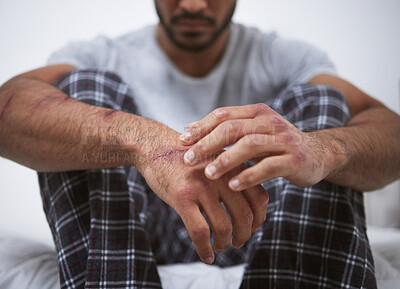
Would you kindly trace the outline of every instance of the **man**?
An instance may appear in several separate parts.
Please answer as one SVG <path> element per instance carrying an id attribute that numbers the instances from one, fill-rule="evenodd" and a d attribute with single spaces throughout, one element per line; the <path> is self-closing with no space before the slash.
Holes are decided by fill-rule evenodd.
<path id="1" fill-rule="evenodd" d="M 397 115 L 349 83 L 337 77 L 326 55 L 306 44 L 288 41 L 231 23 L 236 4 L 236 0 L 155 0 L 160 24 L 113 40 L 102 37 L 90 42 L 72 44 L 53 55 L 49 61 L 52 65 L 17 76 L 3 85 L 0 91 L 0 154 L 38 171 L 44 207 L 57 247 L 62 287 L 109 288 L 160 288 L 155 264 L 197 261 L 195 251 L 204 263 L 225 266 L 247 262 L 242 288 L 376 288 L 371 254 L 366 236 L 361 194 L 355 191 L 376 189 L 398 178 L 400 170 L 399 159 L 400 120 Z M 269 180 L 264 186 L 272 197 L 266 221 L 267 194 L 259 184 Z M 248 168 L 242 163 L 251 159 L 255 165 Z M 180 136 L 184 126 L 193 121 L 186 133 Z"/>

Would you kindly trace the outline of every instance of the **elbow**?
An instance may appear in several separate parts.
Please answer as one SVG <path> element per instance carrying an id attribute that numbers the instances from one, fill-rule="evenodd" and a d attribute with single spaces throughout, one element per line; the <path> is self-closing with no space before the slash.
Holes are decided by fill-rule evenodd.
<path id="1" fill-rule="evenodd" d="M 2 125 L 2 121 L 10 110 L 12 104 L 18 96 L 20 94 L 18 93 L 19 89 L 18 88 L 24 86 L 20 83 L 24 81 L 23 77 L 17 76 L 9 80 L 2 85 L 0 87 L 0 125 Z"/>
<path id="2" fill-rule="evenodd" d="M 0 100 L 0 127 L 2 122 L 2 121 L 6 114 L 8 109 L 9 109 L 11 102 L 13 98 L 13 95 L 11 94 L 6 96 L 5 95 L 4 100 L 2 96 Z"/>

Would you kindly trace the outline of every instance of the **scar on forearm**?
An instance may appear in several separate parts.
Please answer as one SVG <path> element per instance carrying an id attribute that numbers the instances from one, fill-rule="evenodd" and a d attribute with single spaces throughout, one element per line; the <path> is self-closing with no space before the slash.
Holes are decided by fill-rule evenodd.
<path id="1" fill-rule="evenodd" d="M 5 104 L 1 109 L 0 116 L 0 121 L 1 121 L 7 110 L 10 105 L 13 96 L 11 95 L 10 95 L 7 100 Z"/>

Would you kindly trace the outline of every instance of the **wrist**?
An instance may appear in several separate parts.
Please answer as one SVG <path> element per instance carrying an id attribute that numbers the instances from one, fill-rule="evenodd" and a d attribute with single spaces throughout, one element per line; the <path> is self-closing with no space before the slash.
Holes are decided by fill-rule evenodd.
<path id="1" fill-rule="evenodd" d="M 132 156 L 128 165 L 135 166 L 143 176 L 145 171 L 152 167 L 160 160 L 164 159 L 168 156 L 173 156 L 181 153 L 183 162 L 183 154 L 188 148 L 181 146 L 179 140 L 179 133 L 158 122 L 141 117 L 140 121 L 135 121 L 135 129 L 129 131 L 122 136 L 122 147 L 126 154 Z"/>
<path id="2" fill-rule="evenodd" d="M 335 134 L 333 130 L 323 130 L 319 131 L 308 133 L 309 136 L 313 141 L 312 145 L 319 156 L 317 159 L 320 159 L 323 163 L 324 173 L 323 171 L 324 178 L 330 181 L 335 178 L 335 177 L 342 169 L 348 163 L 349 157 L 347 146 L 344 140 Z"/>

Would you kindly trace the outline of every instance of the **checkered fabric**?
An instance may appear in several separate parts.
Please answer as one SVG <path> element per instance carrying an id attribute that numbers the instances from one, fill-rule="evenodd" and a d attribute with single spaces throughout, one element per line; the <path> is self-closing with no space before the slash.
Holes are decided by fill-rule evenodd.
<path id="1" fill-rule="evenodd" d="M 162 288 L 155 265 L 200 261 L 181 220 L 174 210 L 159 199 L 151 192 L 144 179 L 133 166 L 108 169 L 64 172 L 60 173 L 38 173 L 44 209 L 56 244 L 60 272 L 61 288 Z M 248 263 L 241 288 L 376 288 L 372 257 L 366 234 L 363 206 L 362 193 L 334 185 L 324 181 L 310 188 L 298 188 L 282 178 L 278 178 L 263 184 L 271 197 L 265 224 L 242 249 L 229 248 L 224 254 L 217 254 L 215 265 L 226 266 Z M 348 108 L 342 96 L 336 91 L 323 86 L 301 85 L 285 91 L 268 104 L 301 129 L 310 131 L 343 125 L 351 117 Z M 108 72 L 84 70 L 69 73 L 55 84 L 71 97 L 90 104 L 134 113 L 138 112 L 129 88 L 117 75 Z"/>
<path id="2" fill-rule="evenodd" d="M 376 288 L 373 259 L 366 233 L 365 218 L 362 193 L 324 181 L 307 188 L 299 188 L 281 177 L 262 184 L 270 196 L 267 218 L 261 231 L 256 233 L 256 244 L 250 255 L 241 288 Z M 348 121 L 351 115 L 345 99 L 337 90 L 323 86 L 301 85 L 290 88 L 268 103 L 274 110 L 283 115 L 298 128 L 304 131 L 312 131 L 342 126 Z"/>

